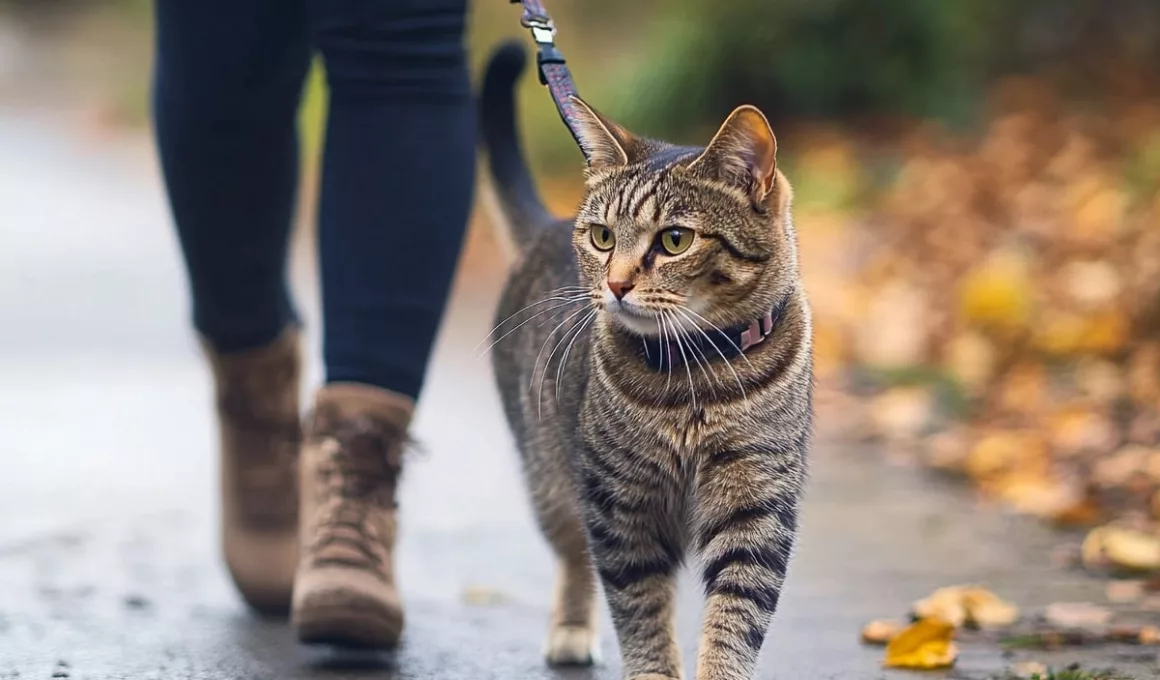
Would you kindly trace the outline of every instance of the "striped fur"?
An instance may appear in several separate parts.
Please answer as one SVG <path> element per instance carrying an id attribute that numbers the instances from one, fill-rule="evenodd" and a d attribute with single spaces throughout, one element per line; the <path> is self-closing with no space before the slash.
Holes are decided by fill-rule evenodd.
<path id="1" fill-rule="evenodd" d="M 812 422 L 811 312 L 799 281 L 789 182 L 773 167 L 774 142 L 761 114 L 747 107 L 734 114 L 707 149 L 681 148 L 633 137 L 601 118 L 584 134 L 607 135 L 584 145 L 604 151 L 590 157 L 586 193 L 575 220 L 515 225 L 521 254 L 509 278 L 498 312 L 492 363 L 506 413 L 521 454 L 529 491 L 541 528 L 559 558 L 557 594 L 546 653 L 551 663 L 584 664 L 594 660 L 596 581 L 601 583 L 613 616 L 626 679 L 661 680 L 684 677 L 674 633 L 675 575 L 689 553 L 696 553 L 707 597 L 696 675 L 699 680 L 749 680 L 781 593 L 794 540 Z M 779 325 L 765 342 L 729 362 L 709 352 L 697 357 L 689 344 L 685 363 L 668 373 L 651 370 L 642 357 L 642 333 L 692 334 L 757 318 L 784 296 L 789 300 Z M 688 252 L 672 257 L 654 247 L 657 231 L 675 224 L 692 228 L 697 234 Z M 629 319 L 611 296 L 606 281 L 614 277 L 636 285 L 627 297 L 646 315 Z M 503 136 L 489 133 L 487 102 L 505 94 L 484 90 L 485 133 L 493 154 L 512 156 Z M 590 231 L 597 223 L 613 229 L 617 247 L 606 253 L 593 246 Z M 495 185 L 527 185 L 527 178 L 499 175 Z M 522 205 L 506 209 L 509 221 L 534 212 Z M 490 74 L 487 87 L 512 87 Z"/>

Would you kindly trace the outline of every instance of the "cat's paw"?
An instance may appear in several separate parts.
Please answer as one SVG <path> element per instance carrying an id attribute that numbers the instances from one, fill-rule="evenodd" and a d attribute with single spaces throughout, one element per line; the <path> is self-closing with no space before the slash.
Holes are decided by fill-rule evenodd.
<path id="1" fill-rule="evenodd" d="M 552 627 L 545 647 L 545 656 L 548 663 L 554 666 L 589 666 L 599 662 L 599 654 L 598 635 L 593 628 L 583 626 L 565 625 L 560 625 Z"/>

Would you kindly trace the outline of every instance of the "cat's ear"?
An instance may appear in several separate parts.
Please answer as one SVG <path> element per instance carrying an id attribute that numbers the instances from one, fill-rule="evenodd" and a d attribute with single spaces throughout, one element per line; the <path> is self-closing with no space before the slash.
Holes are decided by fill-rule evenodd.
<path id="1" fill-rule="evenodd" d="M 571 101 L 574 105 L 574 129 L 590 169 L 597 169 L 603 167 L 629 165 L 637 140 L 633 135 L 595 110 L 578 97 L 572 96 Z"/>
<path id="2" fill-rule="evenodd" d="M 743 105 L 734 110 L 722 125 L 703 153 L 687 167 L 692 172 L 728 183 L 749 192 L 755 206 L 762 206 L 776 184 L 777 172 L 776 161 L 777 143 L 767 119 L 759 109 L 750 105 Z"/>

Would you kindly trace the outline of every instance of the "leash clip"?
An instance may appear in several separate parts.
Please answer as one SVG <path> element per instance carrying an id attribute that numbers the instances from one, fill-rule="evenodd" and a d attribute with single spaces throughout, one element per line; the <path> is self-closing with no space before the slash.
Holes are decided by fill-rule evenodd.
<path id="1" fill-rule="evenodd" d="M 556 29 L 553 21 L 549 17 L 533 16 L 524 18 L 523 25 L 530 30 L 533 38 L 538 47 L 537 54 L 537 63 L 539 79 L 542 85 L 548 85 L 549 81 L 544 69 L 545 64 L 565 64 L 566 60 L 555 44 Z"/>
<path id="2" fill-rule="evenodd" d="M 555 39 L 556 29 L 552 20 L 543 18 L 530 18 L 525 25 L 530 31 L 535 42 L 540 45 L 555 45 Z"/>

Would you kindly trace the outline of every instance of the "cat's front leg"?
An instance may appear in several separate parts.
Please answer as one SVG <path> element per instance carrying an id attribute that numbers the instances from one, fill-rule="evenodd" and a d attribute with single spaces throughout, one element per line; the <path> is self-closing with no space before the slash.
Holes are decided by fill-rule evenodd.
<path id="1" fill-rule="evenodd" d="M 796 531 L 797 506 L 804 475 L 803 452 L 765 447 L 757 447 L 719 452 L 705 459 L 699 470 L 694 513 L 695 539 L 703 561 L 702 575 L 707 597 L 697 663 L 696 680 L 750 680 L 782 589 Z"/>
<path id="2" fill-rule="evenodd" d="M 590 551 L 608 601 L 620 645 L 624 676 L 630 680 L 680 680 L 683 676 L 675 632 L 675 602 L 676 574 L 683 557 L 682 537 L 672 511 L 663 499 L 672 497 L 672 481 L 654 466 L 643 463 L 625 465 L 635 454 L 603 452 L 586 454 L 579 473 L 579 495 L 590 543 Z"/>

